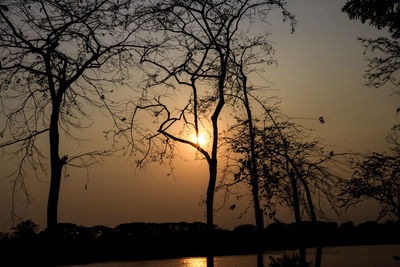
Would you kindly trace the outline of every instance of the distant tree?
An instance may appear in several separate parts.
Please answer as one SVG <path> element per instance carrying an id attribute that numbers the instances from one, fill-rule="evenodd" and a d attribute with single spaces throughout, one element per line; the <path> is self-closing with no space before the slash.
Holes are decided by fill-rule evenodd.
<path id="1" fill-rule="evenodd" d="M 232 93 L 232 81 L 235 77 L 231 71 L 235 67 L 233 58 L 236 49 L 240 49 L 241 44 L 255 36 L 250 29 L 254 23 L 265 21 L 271 9 L 276 8 L 281 10 L 285 18 L 292 19 L 292 15 L 286 10 L 286 1 L 243 0 L 207 1 L 188 0 L 182 1 L 168 0 L 156 2 L 147 12 L 152 14 L 153 20 L 147 25 L 149 30 L 160 33 L 165 43 L 155 49 L 151 49 L 142 54 L 143 69 L 148 73 L 149 79 L 143 94 L 134 112 L 132 120 L 136 134 L 135 141 L 137 146 L 141 145 L 143 157 L 137 163 L 142 165 L 150 161 L 171 160 L 173 156 L 174 144 L 179 143 L 186 144 L 194 148 L 207 161 L 209 169 L 209 179 L 206 197 L 207 225 L 211 230 L 214 226 L 214 196 L 217 178 L 218 162 L 221 133 L 219 126 L 220 116 Z M 153 129 L 144 127 L 144 123 L 140 124 L 137 113 L 147 111 L 153 124 Z M 211 138 L 210 150 L 200 145 L 198 139 L 201 131 L 206 132 Z M 180 100 L 168 99 L 171 94 L 170 88 L 175 89 L 179 87 Z M 269 53 L 263 53 L 259 57 L 264 57 Z M 194 134 L 196 141 L 190 137 Z"/>
<path id="2" fill-rule="evenodd" d="M 0 135 L 7 140 L 0 144 L 0 148 L 12 146 L 20 164 L 14 174 L 14 192 L 19 185 L 29 197 L 24 183 L 25 169 L 29 168 L 37 173 L 45 168 L 45 158 L 47 154 L 37 138 L 44 134 L 48 134 L 48 140 L 51 174 L 47 213 L 47 227 L 50 231 L 56 226 L 59 194 L 62 170 L 66 166 L 80 167 L 89 165 L 95 162 L 97 156 L 104 155 L 105 151 L 92 151 L 80 155 L 60 156 L 60 138 L 66 136 L 75 140 L 80 140 L 72 131 L 77 128 L 88 127 L 83 123 L 87 118 L 87 110 L 84 106 L 104 107 L 112 113 L 111 101 L 107 97 L 114 85 L 122 83 L 129 73 L 127 69 L 133 59 L 131 50 L 137 46 L 132 41 L 137 28 L 132 11 L 137 9 L 138 1 L 122 0 L 90 0 L 86 1 L 68 0 L 6 0 L 0 6 L 0 99 L 1 114 L 5 122 L 1 124 Z M 112 114 L 114 121 L 122 119 Z"/>
<path id="3" fill-rule="evenodd" d="M 371 199 L 378 201 L 381 206 L 381 210 L 379 214 L 378 219 L 386 217 L 393 218 L 400 221 L 400 147 L 398 131 L 394 131 L 388 140 L 391 144 L 391 149 L 390 153 L 380 153 L 374 152 L 359 156 L 351 161 L 351 166 L 354 172 L 351 179 L 344 184 L 341 194 L 343 206 L 354 205 L 364 200 Z"/>

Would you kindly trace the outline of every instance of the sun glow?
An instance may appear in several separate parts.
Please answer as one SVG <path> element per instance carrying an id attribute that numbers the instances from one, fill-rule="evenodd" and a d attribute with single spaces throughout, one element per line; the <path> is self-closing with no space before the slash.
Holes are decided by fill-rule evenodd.
<path id="1" fill-rule="evenodd" d="M 207 143 L 207 140 L 205 136 L 201 133 L 199 133 L 198 138 L 197 138 L 196 134 L 193 134 L 192 137 L 192 142 L 196 143 L 197 144 L 202 147 Z"/>

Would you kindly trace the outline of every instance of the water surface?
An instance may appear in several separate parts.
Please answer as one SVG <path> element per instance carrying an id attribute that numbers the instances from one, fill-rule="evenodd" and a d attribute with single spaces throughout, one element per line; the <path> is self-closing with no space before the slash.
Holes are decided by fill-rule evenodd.
<path id="1" fill-rule="evenodd" d="M 388 245 L 333 247 L 329 247 L 323 248 L 321 267 L 341 267 L 345 266 L 358 267 L 399 267 L 400 263 L 393 260 L 394 255 L 400 256 L 400 244 L 396 245 Z M 73 265 L 77 267 L 137 267 L 141 266 L 146 267 L 207 267 L 207 257 L 191 257 L 189 258 L 183 258 L 159 260 L 134 261 L 126 262 L 112 262 L 98 263 L 83 265 Z M 220 256 L 214 257 L 214 267 L 246 267 L 257 266 L 257 259 L 256 255 L 241 255 L 237 256 Z M 269 256 L 278 257 L 284 254 L 292 254 L 297 251 L 278 251 L 274 252 L 265 252 L 263 256 L 264 260 L 264 266 L 267 267 L 270 261 Z M 313 261 L 315 255 L 316 249 L 312 248 L 307 250 L 307 257 L 308 261 Z"/>

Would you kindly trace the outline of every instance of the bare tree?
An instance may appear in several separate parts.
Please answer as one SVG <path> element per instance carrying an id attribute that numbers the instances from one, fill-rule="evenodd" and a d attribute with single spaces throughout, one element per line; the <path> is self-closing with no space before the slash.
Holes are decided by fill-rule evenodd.
<path id="1" fill-rule="evenodd" d="M 259 184 L 260 186 L 259 177 L 260 173 L 258 164 L 259 156 L 256 150 L 256 128 L 254 124 L 258 121 L 254 117 L 253 113 L 256 113 L 250 100 L 251 94 L 255 90 L 249 77 L 249 75 L 257 71 L 257 67 L 264 65 L 270 65 L 275 61 L 271 58 L 267 58 L 263 55 L 272 55 L 273 49 L 269 42 L 267 33 L 251 39 L 243 37 L 235 41 L 236 45 L 232 52 L 232 67 L 229 74 L 233 90 L 231 97 L 232 99 L 231 104 L 237 119 L 241 120 L 242 125 L 246 133 L 244 138 L 233 142 L 243 142 L 249 146 L 248 157 L 244 158 L 248 173 L 248 180 L 250 185 L 256 225 L 257 230 L 261 239 L 264 228 L 264 213 L 260 203 L 261 199 Z M 263 266 L 263 259 L 262 252 L 257 253 L 257 266 Z M 295 31 L 293 27 L 296 21 L 291 15 L 292 28 L 292 32 Z M 237 136 L 229 137 L 228 135 L 228 140 L 237 138 Z M 236 107 L 243 105 L 244 112 L 239 108 Z M 243 120 L 239 119 L 241 113 L 244 118 Z"/>
<path id="2" fill-rule="evenodd" d="M 14 153 L 19 155 L 19 166 L 15 173 L 14 188 L 20 185 L 26 190 L 24 182 L 24 169 L 28 167 L 36 171 L 44 167 L 46 154 L 38 143 L 38 137 L 44 134 L 48 134 L 50 164 L 51 172 L 47 214 L 47 228 L 51 231 L 56 227 L 59 194 L 62 170 L 66 166 L 81 167 L 90 165 L 97 156 L 104 155 L 105 151 L 93 151 L 78 155 L 60 155 L 60 138 L 69 137 L 78 140 L 73 134 L 73 129 L 84 127 L 87 115 L 85 106 L 103 107 L 111 113 L 114 122 L 122 119 L 112 113 L 112 103 L 107 97 L 116 83 L 120 84 L 129 76 L 128 67 L 132 64 L 133 56 L 131 50 L 137 47 L 133 41 L 138 26 L 132 13 L 137 7 L 138 3 L 128 0 L 117 1 L 111 0 L 90 0 L 86 1 L 66 0 L 9 0 L 0 5 L 0 100 L 1 112 L 5 119 L 1 133 L 1 137 L 6 139 L 0 146 L 5 147 L 11 146 L 15 148 Z"/>
<path id="3" fill-rule="evenodd" d="M 316 206 L 315 203 L 321 203 L 326 200 L 338 211 L 337 206 L 335 185 L 341 180 L 338 170 L 338 159 L 345 154 L 337 154 L 332 151 L 327 152 L 317 139 L 310 139 L 306 134 L 307 129 L 281 116 L 277 116 L 277 108 L 260 101 L 260 97 L 253 97 L 256 103 L 261 105 L 264 113 L 260 118 L 255 120 L 253 132 L 254 145 L 257 162 L 256 164 L 259 178 L 259 186 L 262 190 L 259 195 L 259 201 L 264 207 L 265 212 L 272 218 L 276 217 L 277 206 L 290 207 L 293 211 L 295 220 L 300 228 L 305 215 L 308 215 L 314 225 L 316 225 L 318 210 L 323 216 L 323 210 L 321 206 Z M 244 131 L 248 126 L 248 117 L 243 118 L 237 117 L 237 124 L 231 130 L 238 137 L 228 140 L 233 150 L 237 155 L 234 159 L 240 163 L 232 183 L 248 182 L 253 189 L 251 177 L 253 170 L 249 163 L 252 156 L 250 144 L 241 141 L 249 138 L 250 131 Z M 305 263 L 305 250 L 303 247 L 300 251 L 300 260 Z M 320 266 L 321 253 L 317 253 L 316 266 Z"/>
<path id="4" fill-rule="evenodd" d="M 327 151 L 318 140 L 310 138 L 305 127 L 293 122 L 288 118 L 279 114 L 277 108 L 259 100 L 259 97 L 254 97 L 262 106 L 265 112 L 261 117 L 256 119 L 254 127 L 256 153 L 258 157 L 259 175 L 263 190 L 266 190 L 262 197 L 269 200 L 273 196 L 278 197 L 274 199 L 294 209 L 296 221 L 301 221 L 301 204 L 304 210 L 313 221 L 317 218 L 313 197 L 324 197 L 334 205 L 335 199 L 335 194 L 332 187 L 340 178 L 337 166 L 345 153 L 336 153 L 332 151 Z M 239 155 L 240 168 L 235 179 L 239 181 L 246 180 L 250 172 L 247 162 L 251 152 L 248 144 L 238 141 L 247 138 L 248 132 L 242 130 L 247 126 L 247 120 L 238 118 L 238 123 L 230 129 L 240 137 L 230 139 L 229 141 L 234 151 Z M 263 203 L 270 209 L 271 215 L 275 217 L 274 204 Z"/>
<path id="5" fill-rule="evenodd" d="M 256 152 L 256 137 L 253 113 L 253 108 L 250 102 L 249 95 L 253 90 L 252 86 L 247 76 L 253 71 L 252 66 L 273 63 L 272 59 L 267 60 L 263 57 L 258 56 L 260 53 L 256 50 L 262 49 L 264 53 L 270 54 L 272 52 L 272 48 L 269 44 L 267 34 L 251 40 L 241 40 L 240 49 L 235 49 L 232 62 L 236 68 L 232 68 L 232 82 L 237 91 L 234 93 L 232 106 L 235 107 L 238 101 L 242 104 L 245 111 L 243 112 L 239 109 L 236 109 L 237 119 L 244 113 L 243 128 L 247 127 L 245 136 L 248 138 L 242 139 L 241 137 L 240 142 L 245 142 L 249 147 L 249 152 L 247 160 L 247 165 L 254 209 L 255 219 L 257 231 L 261 233 L 264 229 L 264 215 L 260 203 L 259 176 L 258 155 Z M 228 140 L 238 138 L 235 136 L 231 137 L 228 137 Z"/>
<path id="6" fill-rule="evenodd" d="M 206 1 L 178 1 L 166 0 L 155 4 L 147 13 L 152 13 L 153 21 L 147 25 L 149 30 L 160 33 L 165 43 L 155 49 L 146 50 L 142 55 L 143 68 L 147 71 L 150 77 L 141 99 L 134 112 L 133 120 L 138 118 L 137 112 L 150 111 L 156 126 L 151 135 L 143 124 L 138 125 L 137 119 L 134 130 L 141 130 L 143 126 L 143 131 L 136 133 L 137 145 L 142 145 L 143 157 L 137 162 L 142 165 L 150 160 L 163 160 L 169 152 L 173 152 L 174 142 L 186 144 L 194 148 L 206 159 L 209 169 L 209 179 L 206 197 L 207 223 L 211 230 L 214 226 L 213 216 L 214 202 L 214 194 L 216 185 L 218 164 L 218 149 L 220 145 L 220 130 L 218 122 L 222 111 L 233 90 L 231 70 L 233 66 L 233 53 L 242 38 L 249 38 L 252 23 L 264 21 L 271 9 L 278 8 L 282 11 L 285 18 L 292 18 L 290 13 L 286 9 L 284 1 L 264 1 L 258 0 L 244 1 L 218 0 Z M 210 134 L 211 140 L 210 150 L 203 146 L 197 141 L 202 128 Z M 173 105 L 168 99 L 170 92 L 164 88 L 180 89 L 179 103 L 175 98 Z M 149 89 L 159 88 L 153 95 Z M 193 141 L 190 137 L 191 132 L 197 138 Z M 184 100 L 185 95 L 189 96 Z"/>

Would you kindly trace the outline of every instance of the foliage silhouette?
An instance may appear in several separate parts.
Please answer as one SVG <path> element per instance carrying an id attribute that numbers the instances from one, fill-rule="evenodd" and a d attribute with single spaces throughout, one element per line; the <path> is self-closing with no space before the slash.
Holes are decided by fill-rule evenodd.
<path id="1" fill-rule="evenodd" d="M 107 97 L 110 92 L 106 87 L 121 83 L 130 76 L 127 67 L 133 63 L 132 49 L 137 47 L 131 40 L 137 29 L 134 16 L 130 17 L 126 15 L 137 8 L 137 2 L 128 0 L 118 1 L 111 0 L 67 1 L 44 0 L 40 1 L 10 0 L 0 7 L 0 42 L 1 50 L 0 79 L 1 113 L 5 121 L 0 130 L 1 137 L 7 139 L 0 144 L 0 148 L 11 146 L 20 163 L 13 174 L 14 180 L 13 195 L 20 186 L 29 200 L 29 194 L 25 184 L 26 169 L 32 169 L 37 176 L 46 175 L 46 165 L 50 166 L 51 172 L 47 214 L 47 227 L 53 231 L 57 224 L 58 203 L 62 171 L 66 166 L 75 167 L 86 167 L 97 162 L 100 156 L 107 155 L 109 151 L 91 151 L 78 155 L 60 155 L 60 138 L 66 137 L 76 141 L 80 140 L 74 133 L 74 129 L 87 128 L 87 105 L 104 109 L 110 113 L 115 122 L 118 118 L 113 113 L 112 103 Z M 38 140 L 42 134 L 49 134 L 47 144 L 43 145 Z M 46 146 L 50 147 L 49 152 L 45 152 Z M 13 219 L 15 215 L 13 207 Z"/>
<path id="2" fill-rule="evenodd" d="M 382 207 L 377 219 L 390 218 L 400 221 L 400 153 L 399 130 L 395 129 L 389 137 L 388 141 L 391 146 L 391 153 L 380 153 L 374 152 L 356 156 L 350 161 L 353 172 L 352 179 L 344 183 L 344 186 L 341 192 L 341 199 L 343 206 L 354 205 L 366 199 L 372 199 L 377 201 Z"/>
<path id="3" fill-rule="evenodd" d="M 387 29 L 392 37 L 380 37 L 375 39 L 359 38 L 363 44 L 365 49 L 365 53 L 370 53 L 375 56 L 368 59 L 368 68 L 365 73 L 366 83 L 368 86 L 379 87 L 389 83 L 394 84 L 397 88 L 394 93 L 400 93 L 398 89 L 400 85 L 398 77 L 400 66 L 400 46 L 399 42 L 400 34 L 400 8 L 397 0 L 386 0 L 382 1 L 368 0 L 349 0 L 341 10 L 348 14 L 350 19 L 358 19 L 363 23 L 367 22 L 378 29 L 382 30 Z M 396 111 L 400 112 L 400 108 Z"/>
<path id="4" fill-rule="evenodd" d="M 13 230 L 12 237 L 14 239 L 20 239 L 29 240 L 35 237 L 37 233 L 38 229 L 38 225 L 34 223 L 34 222 L 30 220 L 25 220 L 27 221 L 22 221 L 15 226 L 10 229 Z"/>
<path id="5" fill-rule="evenodd" d="M 342 11 L 347 13 L 350 19 L 358 19 L 363 23 L 367 22 L 371 25 L 379 29 L 387 28 L 391 34 L 393 38 L 400 38 L 400 22 L 398 18 L 400 8 L 397 0 L 385 0 L 381 1 L 371 0 L 348 0 L 342 9 Z"/>
<path id="6" fill-rule="evenodd" d="M 327 151 L 318 140 L 309 138 L 307 129 L 296 123 L 291 122 L 290 118 L 280 115 L 276 107 L 272 105 L 268 108 L 265 102 L 264 105 L 266 113 L 256 120 L 254 127 L 256 147 L 256 152 L 259 159 L 257 165 L 260 166 L 259 172 L 264 207 L 271 218 L 275 218 L 276 214 L 275 208 L 277 203 L 290 207 L 295 211 L 295 218 L 300 221 L 301 209 L 308 215 L 311 220 L 316 221 L 317 208 L 321 217 L 323 217 L 323 212 L 319 206 L 315 207 L 314 202 L 319 203 L 325 198 L 337 211 L 335 184 L 343 179 L 339 174 L 339 164 L 345 153 L 336 153 L 332 151 Z M 238 117 L 237 124 L 229 130 L 240 138 L 230 138 L 226 141 L 231 145 L 231 149 L 238 155 L 239 166 L 234 176 L 233 184 L 244 181 L 248 181 L 249 171 L 247 162 L 250 152 L 249 145 L 239 140 L 246 140 L 248 134 L 243 129 L 246 121 Z"/>

